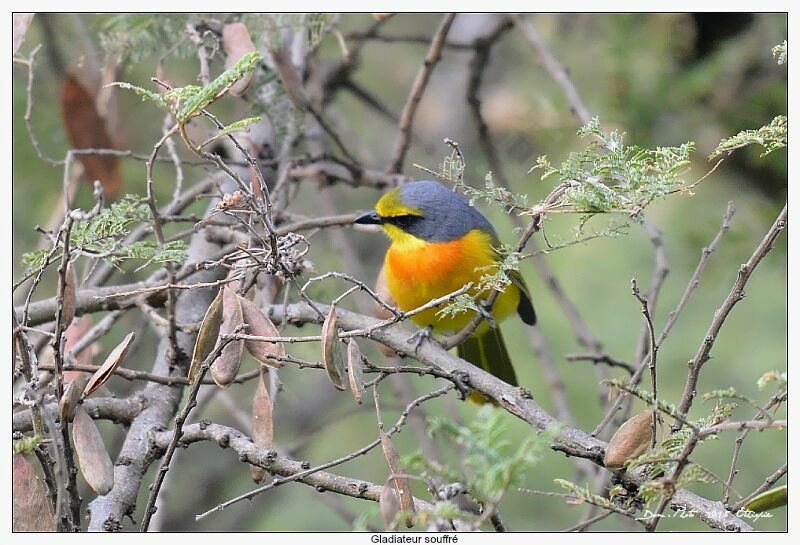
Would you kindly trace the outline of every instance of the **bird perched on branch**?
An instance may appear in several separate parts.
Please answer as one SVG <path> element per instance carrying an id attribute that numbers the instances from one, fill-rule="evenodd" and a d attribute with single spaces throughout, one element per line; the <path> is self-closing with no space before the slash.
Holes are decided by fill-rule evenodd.
<path id="1" fill-rule="evenodd" d="M 383 195 L 373 210 L 356 217 L 354 224 L 380 224 L 392 242 L 385 256 L 384 269 L 387 285 L 399 308 L 404 311 L 413 310 L 436 298 L 451 294 L 469 283 L 478 286 L 484 275 L 496 273 L 503 260 L 498 237 L 490 222 L 460 194 L 435 181 L 420 181 L 406 184 Z M 484 320 L 457 348 L 460 357 L 513 385 L 518 384 L 501 332 L 489 322 L 499 322 L 516 311 L 526 324 L 536 324 L 536 316 L 527 287 L 517 270 L 508 273 L 511 282 L 497 298 L 491 310 L 493 320 Z M 439 309 L 431 308 L 410 317 L 412 321 L 429 333 L 453 334 L 462 330 L 474 319 L 475 311 L 461 312 L 454 315 L 437 315 Z M 481 306 L 492 290 L 487 289 L 479 294 L 474 286 L 469 292 Z M 486 400 L 474 391 L 469 398 L 479 402 Z"/>

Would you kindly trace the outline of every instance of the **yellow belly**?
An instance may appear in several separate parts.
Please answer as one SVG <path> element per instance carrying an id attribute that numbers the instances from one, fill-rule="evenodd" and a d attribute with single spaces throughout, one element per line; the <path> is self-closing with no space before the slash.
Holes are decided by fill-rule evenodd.
<path id="1" fill-rule="evenodd" d="M 418 240 L 395 240 L 387 252 L 385 266 L 387 284 L 400 309 L 406 312 L 415 309 L 434 299 L 454 292 L 470 282 L 477 285 L 483 275 L 495 272 L 497 261 L 491 245 L 491 236 L 478 230 L 474 230 L 457 241 L 428 243 Z M 471 311 L 445 317 L 437 314 L 441 307 L 426 310 L 411 317 L 412 321 L 420 327 L 432 326 L 435 333 L 452 333 L 461 330 L 473 319 L 475 312 Z M 518 287 L 510 283 L 497 299 L 492 309 L 494 317 L 498 322 L 516 311 L 520 296 Z M 469 292 L 473 297 L 480 294 L 474 289 Z M 483 322 L 478 331 L 487 328 L 487 323 Z M 487 292 L 480 295 L 483 299 L 488 296 Z M 481 267 L 493 267 L 488 270 Z"/>

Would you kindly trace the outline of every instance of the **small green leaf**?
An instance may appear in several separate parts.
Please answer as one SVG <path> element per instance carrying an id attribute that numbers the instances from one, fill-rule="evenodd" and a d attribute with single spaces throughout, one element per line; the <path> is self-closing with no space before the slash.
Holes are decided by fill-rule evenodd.
<path id="1" fill-rule="evenodd" d="M 184 123 L 197 114 L 227 91 L 233 84 L 255 69 L 262 60 L 261 54 L 256 51 L 244 54 L 234 67 L 224 72 L 207 85 L 191 95 L 176 114 L 176 118 L 179 123 Z"/>
<path id="2" fill-rule="evenodd" d="M 248 132 L 250 126 L 261 122 L 261 117 L 257 116 L 243 119 L 230 124 L 226 126 L 217 133 L 200 145 L 201 148 L 223 137 L 236 132 Z"/>

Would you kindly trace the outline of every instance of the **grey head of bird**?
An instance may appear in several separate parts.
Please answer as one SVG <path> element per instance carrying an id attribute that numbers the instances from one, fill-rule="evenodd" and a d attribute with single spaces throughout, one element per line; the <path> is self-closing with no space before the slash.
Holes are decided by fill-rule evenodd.
<path id="1" fill-rule="evenodd" d="M 430 242 L 447 242 L 460 239 L 469 232 L 476 229 L 490 234 L 496 239 L 496 232 L 488 220 L 462 195 L 436 181 L 416 181 L 404 185 L 384 195 L 378 202 L 376 209 L 359 216 L 353 222 L 359 224 L 386 224 L 393 225 L 417 238 Z"/>

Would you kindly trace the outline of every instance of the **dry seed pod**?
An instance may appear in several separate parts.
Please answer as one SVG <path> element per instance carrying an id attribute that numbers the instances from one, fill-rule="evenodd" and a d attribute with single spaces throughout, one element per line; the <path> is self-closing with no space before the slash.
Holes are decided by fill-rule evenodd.
<path id="1" fill-rule="evenodd" d="M 351 338 L 348 342 L 347 353 L 347 365 L 350 388 L 355 399 L 358 404 L 362 404 L 364 393 L 363 365 L 362 358 L 362 354 L 355 339 Z"/>
<path id="2" fill-rule="evenodd" d="M 245 23 L 231 23 L 223 26 L 222 33 L 223 48 L 226 54 L 225 66 L 225 70 L 231 69 L 245 54 L 256 50 Z M 230 93 L 235 96 L 240 96 L 245 93 L 254 76 L 254 72 L 250 72 L 230 87 Z"/>
<path id="3" fill-rule="evenodd" d="M 242 308 L 244 322 L 248 324 L 247 333 L 254 336 L 271 337 L 278 337 L 279 333 L 276 327 L 272 322 L 258 307 L 255 303 L 243 297 L 238 297 Z M 283 367 L 283 361 L 273 358 L 274 355 L 284 356 L 286 353 L 282 343 L 275 343 L 250 340 L 245 340 L 245 347 L 252 356 L 263 365 L 278 368 Z"/>
<path id="4" fill-rule="evenodd" d="M 94 95 L 73 75 L 69 75 L 64 81 L 61 94 L 61 107 L 63 124 L 71 145 L 72 149 L 107 148 L 115 148 L 114 143 L 108 132 L 105 120 L 97 110 Z M 111 155 L 80 154 L 76 157 L 85 169 L 85 178 L 91 185 L 96 180 L 100 180 L 106 198 L 112 198 L 118 194 L 123 184 L 122 173 L 118 157 Z"/>
<path id="5" fill-rule="evenodd" d="M 71 262 L 68 261 L 66 265 L 65 276 L 65 282 L 62 303 L 62 318 L 64 326 L 68 327 L 74 318 L 76 306 L 76 281 L 75 276 Z"/>
<path id="6" fill-rule="evenodd" d="M 383 266 L 380 271 L 375 284 L 375 291 L 382 300 L 389 305 L 396 307 L 397 303 L 396 300 L 389 289 L 385 274 L 385 266 Z M 373 315 L 380 319 L 388 319 L 394 316 L 391 312 L 376 302 L 374 306 Z M 382 343 L 378 343 L 378 347 L 382 354 L 388 357 L 395 357 L 397 354 L 390 348 Z"/>
<path id="7" fill-rule="evenodd" d="M 257 446 L 272 450 L 274 438 L 273 407 L 269 392 L 269 387 L 267 381 L 267 370 L 262 368 L 253 399 L 252 410 L 253 423 L 252 435 L 253 443 Z M 251 476 L 256 483 L 262 482 L 267 472 L 263 468 L 251 465 L 250 470 Z"/>
<path id="8" fill-rule="evenodd" d="M 236 377 L 241 363 L 244 347 L 244 340 L 238 339 L 229 342 L 211 365 L 211 374 L 216 384 L 222 387 L 227 387 Z M 234 334 L 243 322 L 243 311 L 239 296 L 227 286 L 222 289 L 222 322 L 219 329 L 219 337 Z"/>
<path id="9" fill-rule="evenodd" d="M 282 47 L 277 50 L 272 52 L 272 57 L 275 68 L 286 92 L 293 105 L 299 109 L 304 109 L 308 101 L 304 92 L 302 80 L 296 68 L 292 63 L 287 47 Z"/>
<path id="10" fill-rule="evenodd" d="M 322 326 L 322 357 L 325 368 L 331 381 L 336 388 L 343 391 L 346 389 L 344 382 L 344 364 L 340 344 L 338 338 L 338 330 L 336 310 L 334 305 L 331 305 L 329 312 Z"/>
<path id="11" fill-rule="evenodd" d="M 72 429 L 73 441 L 81 472 L 89 486 L 99 495 L 105 495 L 112 489 L 114 482 L 114 466 L 100 434 L 94 422 L 82 407 L 78 406 L 75 411 Z"/>
<path id="12" fill-rule="evenodd" d="M 193 382 L 198 373 L 203 362 L 213 350 L 218 338 L 220 327 L 222 320 L 222 289 L 220 289 L 217 295 L 208 308 L 199 329 L 188 374 L 189 381 Z"/>
<path id="13" fill-rule="evenodd" d="M 86 377 L 76 377 L 64 386 L 64 392 L 59 401 L 58 411 L 60 422 L 69 422 L 74 416 L 74 412 L 81 398 L 83 387 L 86 383 Z"/>
<path id="14" fill-rule="evenodd" d="M 56 526 L 45 486 L 38 478 L 34 467 L 21 453 L 12 457 L 12 532 L 56 532 Z"/>
<path id="15" fill-rule="evenodd" d="M 380 439 L 385 458 L 392 474 L 392 478 L 394 482 L 394 486 L 397 492 L 401 510 L 414 514 L 415 509 L 412 492 L 407 478 L 400 476 L 403 472 L 399 462 L 399 455 L 389 436 L 383 430 L 382 429 L 380 432 Z M 406 527 L 413 527 L 413 518 L 410 514 L 406 519 Z"/>
<path id="16" fill-rule="evenodd" d="M 626 462 L 641 455 L 650 448 L 653 437 L 652 423 L 653 415 L 652 410 L 646 410 L 631 418 L 621 425 L 609 442 L 604 459 L 604 465 L 610 469 L 624 468 Z"/>
<path id="17" fill-rule="evenodd" d="M 394 480 L 390 477 L 383 486 L 379 498 L 379 506 L 381 517 L 387 531 L 394 531 L 397 525 L 396 522 L 397 514 L 401 511 L 400 504 L 397 493 L 395 489 Z"/>
<path id="18" fill-rule="evenodd" d="M 86 314 L 75 320 L 64 332 L 65 343 L 64 346 L 64 353 L 73 356 L 77 364 L 84 365 L 92 365 L 93 357 L 99 352 L 99 344 L 95 342 L 81 350 L 79 353 L 73 353 L 75 347 L 92 328 L 93 324 L 91 315 Z M 78 376 L 87 376 L 86 372 L 80 371 L 64 370 L 64 376 L 65 382 L 69 381 Z"/>
<path id="19" fill-rule="evenodd" d="M 83 397 L 87 397 L 106 382 L 125 358 L 132 343 L 135 337 L 135 332 L 131 332 L 115 347 L 98 370 L 90 378 L 83 393 Z"/>

